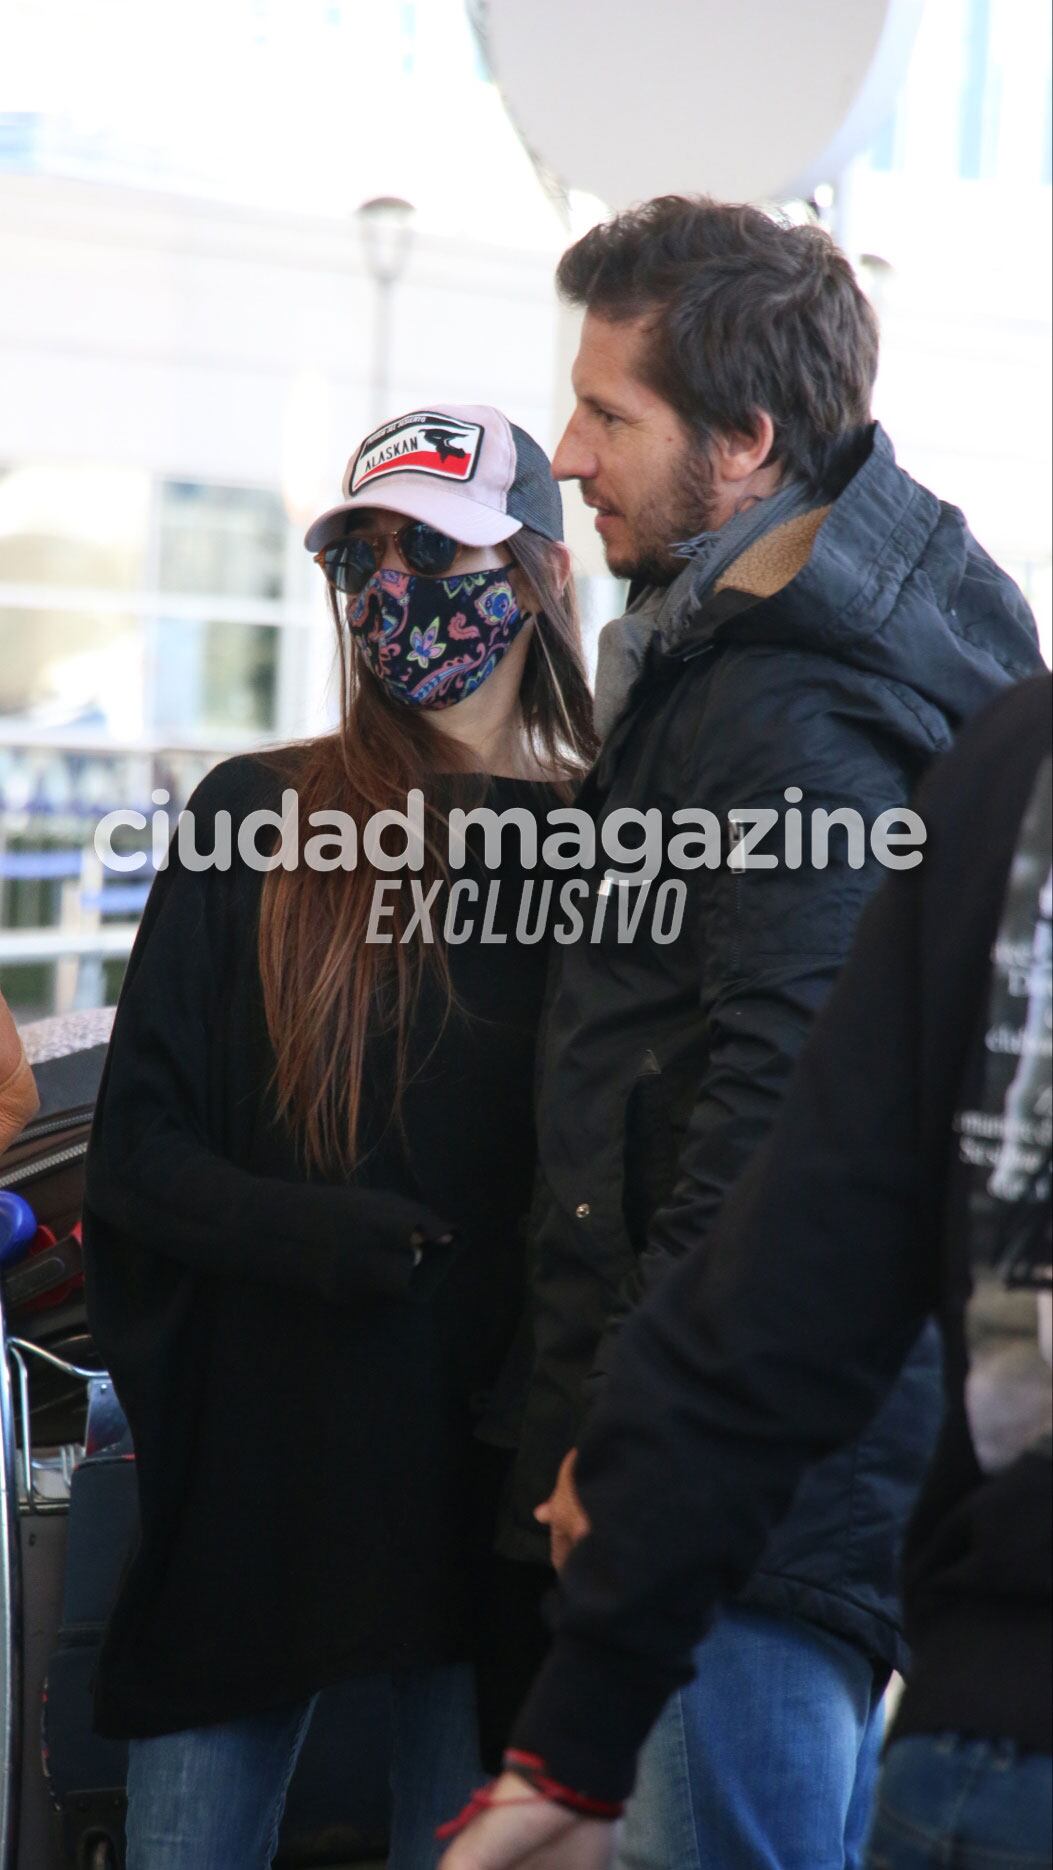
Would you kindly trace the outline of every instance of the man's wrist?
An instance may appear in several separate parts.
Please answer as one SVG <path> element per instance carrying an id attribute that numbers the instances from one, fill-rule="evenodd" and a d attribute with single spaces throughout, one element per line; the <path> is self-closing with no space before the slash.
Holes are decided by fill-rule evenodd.
<path id="1" fill-rule="evenodd" d="M 511 1771 L 513 1754 L 543 1761 L 543 1771 L 555 1782 L 601 1804 L 617 1808 L 633 1789 L 637 1754 L 668 1696 L 690 1676 L 690 1667 L 674 1671 L 659 1663 L 559 1632 L 516 1721 L 508 1762 Z"/>
<path id="2" fill-rule="evenodd" d="M 540 1756 L 513 1748 L 505 1752 L 502 1764 L 505 1771 L 514 1774 L 547 1800 L 570 1810 L 579 1815 L 613 1822 L 621 1816 L 624 1808 L 623 1802 L 596 1798 L 588 1794 L 563 1785 L 550 1774 Z"/>

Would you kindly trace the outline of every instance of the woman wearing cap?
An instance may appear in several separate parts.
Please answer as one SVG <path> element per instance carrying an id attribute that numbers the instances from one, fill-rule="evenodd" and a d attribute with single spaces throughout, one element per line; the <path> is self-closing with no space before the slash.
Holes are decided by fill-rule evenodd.
<path id="1" fill-rule="evenodd" d="M 278 752 L 224 761 L 193 795 L 193 844 L 174 848 L 152 891 L 122 992 L 89 1162 L 85 1228 L 92 1326 L 131 1422 L 139 1467 L 142 1537 L 107 1632 L 96 1686 L 100 1731 L 130 1738 L 128 1870 L 263 1870 L 274 1850 L 286 1789 L 319 1691 L 353 1677 L 369 1678 L 393 1732 L 392 1870 L 423 1870 L 437 1859 L 433 1828 L 461 1804 L 480 1775 L 470 1660 L 504 1458 L 474 1433 L 522 1311 L 521 1234 L 532 1174 L 531 1070 L 544 967 L 544 947 L 515 940 L 523 872 L 514 843 L 503 838 L 494 939 L 472 932 L 430 941 L 447 889 L 447 811 L 482 804 L 543 820 L 592 752 L 591 725 L 557 491 L 541 448 L 493 408 L 431 406 L 384 425 L 352 457 L 341 500 L 306 535 L 327 577 L 340 650 L 342 716 L 339 731 Z M 424 795 L 415 898 L 386 855 L 413 844 L 408 796 Z M 200 862 L 252 833 L 268 867 Z M 374 813 L 403 813 L 390 837 L 347 852 Z M 484 884 L 480 845 L 469 831 L 464 871 Z"/>

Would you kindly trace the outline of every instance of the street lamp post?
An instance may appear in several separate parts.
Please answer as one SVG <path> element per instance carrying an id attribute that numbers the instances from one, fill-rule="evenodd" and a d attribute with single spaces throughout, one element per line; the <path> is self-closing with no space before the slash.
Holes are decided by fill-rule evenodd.
<path id="1" fill-rule="evenodd" d="M 392 318 L 395 285 L 404 271 L 412 244 L 415 208 L 408 200 L 394 196 L 378 196 L 363 202 L 356 211 L 364 255 L 375 287 L 373 354 L 371 381 L 372 424 L 378 423 L 391 413 L 389 406 Z"/>

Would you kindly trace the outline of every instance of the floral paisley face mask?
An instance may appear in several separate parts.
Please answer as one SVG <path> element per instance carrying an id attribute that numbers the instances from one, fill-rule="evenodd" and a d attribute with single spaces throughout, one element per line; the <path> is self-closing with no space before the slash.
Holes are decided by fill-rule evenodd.
<path id="1" fill-rule="evenodd" d="M 410 705 L 442 708 L 454 705 L 475 691 L 492 673 L 528 618 L 516 601 L 508 576 L 515 567 L 508 566 L 441 579 L 384 569 L 377 571 L 346 609 L 347 623 L 375 674 L 392 697 Z"/>

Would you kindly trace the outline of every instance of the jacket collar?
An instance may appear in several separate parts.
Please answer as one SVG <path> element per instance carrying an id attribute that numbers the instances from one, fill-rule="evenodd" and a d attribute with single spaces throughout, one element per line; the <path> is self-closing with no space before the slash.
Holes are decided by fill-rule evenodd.
<path id="1" fill-rule="evenodd" d="M 850 635 L 868 634 L 881 628 L 896 601 L 907 574 L 918 561 L 940 518 L 940 505 L 936 497 L 897 466 L 891 441 L 879 424 L 873 424 L 868 455 L 832 505 L 814 541 L 808 562 L 777 595 L 780 633 L 833 647 Z M 668 589 L 656 623 L 667 652 L 675 654 L 696 650 L 713 637 L 729 614 L 719 601 L 695 602 L 689 566 Z"/>

